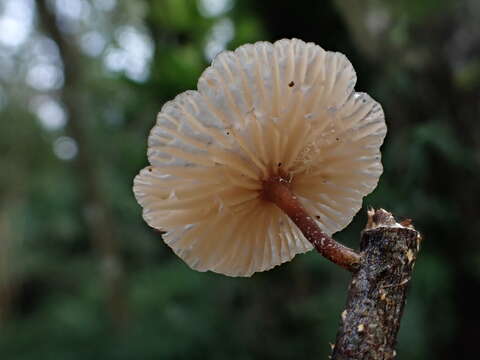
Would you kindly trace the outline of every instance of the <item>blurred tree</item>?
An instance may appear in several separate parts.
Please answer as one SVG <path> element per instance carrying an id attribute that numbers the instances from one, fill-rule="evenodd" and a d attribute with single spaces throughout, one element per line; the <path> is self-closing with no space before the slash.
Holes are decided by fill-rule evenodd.
<path id="1" fill-rule="evenodd" d="M 89 141 L 91 134 L 87 133 L 84 119 L 88 113 L 85 109 L 84 103 L 88 103 L 81 80 L 83 69 L 81 65 L 77 63 L 79 56 L 78 51 L 69 44 L 69 40 L 61 31 L 53 15 L 48 8 L 45 0 L 37 0 L 38 16 L 46 35 L 57 43 L 60 60 L 63 64 L 64 80 L 61 99 L 65 105 L 65 110 L 68 115 L 68 121 L 66 125 L 66 133 L 77 143 L 76 165 L 74 169 L 78 183 L 76 184 L 81 194 L 81 200 L 80 205 L 83 211 L 82 223 L 86 225 L 93 248 L 98 251 L 100 260 L 100 267 L 106 289 L 107 307 L 110 311 L 114 323 L 119 327 L 125 326 L 126 316 L 126 301 L 123 286 L 123 266 L 118 254 L 115 230 L 117 228 L 111 216 L 109 207 L 105 201 L 102 186 L 99 182 L 97 158 L 93 156 Z"/>

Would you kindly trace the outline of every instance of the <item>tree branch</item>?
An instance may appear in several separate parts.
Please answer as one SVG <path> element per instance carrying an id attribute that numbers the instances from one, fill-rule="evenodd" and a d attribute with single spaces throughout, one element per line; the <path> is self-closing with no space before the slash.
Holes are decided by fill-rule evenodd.
<path id="1" fill-rule="evenodd" d="M 421 239 L 420 235 L 408 221 L 401 224 L 397 223 L 391 214 L 382 209 L 376 211 L 370 210 L 367 226 L 363 232 L 360 245 L 361 253 L 361 260 L 359 270 L 354 274 L 350 285 L 346 308 L 342 314 L 342 320 L 338 333 L 332 356 L 333 360 L 357 360 L 361 359 L 376 360 L 389 360 L 395 358 L 396 354 L 394 349 L 406 298 L 407 291 L 411 278 Z"/>

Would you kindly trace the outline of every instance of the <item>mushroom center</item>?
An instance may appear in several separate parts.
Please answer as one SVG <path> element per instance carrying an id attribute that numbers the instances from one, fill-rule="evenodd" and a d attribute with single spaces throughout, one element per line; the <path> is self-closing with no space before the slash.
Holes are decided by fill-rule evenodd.
<path id="1" fill-rule="evenodd" d="M 261 192 L 261 198 L 267 201 L 276 203 L 280 194 L 282 190 L 291 193 L 291 178 L 284 175 L 277 175 L 263 182 L 263 186 Z"/>

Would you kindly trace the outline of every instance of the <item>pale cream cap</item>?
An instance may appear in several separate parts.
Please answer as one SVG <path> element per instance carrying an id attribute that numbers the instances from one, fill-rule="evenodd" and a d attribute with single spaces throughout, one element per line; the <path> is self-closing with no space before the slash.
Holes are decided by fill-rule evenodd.
<path id="1" fill-rule="evenodd" d="M 232 276 L 250 276 L 255 272 L 267 270 L 311 249 L 311 245 L 288 218 L 274 204 L 261 199 L 262 182 L 278 174 L 290 178 L 293 191 L 322 229 L 330 235 L 344 228 L 361 207 L 363 197 L 374 189 L 382 172 L 380 147 L 387 132 L 382 107 L 366 94 L 355 92 L 356 74 L 348 59 L 340 53 L 326 51 L 314 44 L 295 39 L 283 39 L 274 43 L 262 42 L 244 45 L 235 50 L 219 54 L 198 80 L 198 91 L 186 91 L 164 105 L 150 134 L 148 142 L 148 158 L 151 165 L 141 171 L 134 181 L 134 193 L 143 210 L 143 215 L 147 223 L 154 228 L 165 231 L 164 240 L 191 268 L 201 271 L 209 270 Z"/>

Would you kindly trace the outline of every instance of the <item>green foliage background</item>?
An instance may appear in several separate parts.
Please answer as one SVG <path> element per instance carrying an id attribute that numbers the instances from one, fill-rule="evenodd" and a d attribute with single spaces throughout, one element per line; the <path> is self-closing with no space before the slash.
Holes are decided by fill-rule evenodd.
<path id="1" fill-rule="evenodd" d="M 390 131 L 383 148 L 384 173 L 376 190 L 365 199 L 364 206 L 386 207 L 400 217 L 412 218 L 424 237 L 400 333 L 398 349 L 399 359 L 471 359 L 477 356 L 480 314 L 476 292 L 480 289 L 480 207 L 480 3 L 476 0 L 441 1 L 273 0 L 200 1 L 190 0 L 95 0 L 43 1 L 22 0 L 33 14 L 29 36 L 16 46 L 0 44 L 0 359 L 52 359 L 327 359 L 344 304 L 349 276 L 314 253 L 297 256 L 294 261 L 246 280 L 192 271 L 164 245 L 159 234 L 146 226 L 131 191 L 133 177 L 146 163 L 146 138 L 163 103 L 184 90 L 195 88 L 198 76 L 208 64 L 208 44 L 232 49 L 246 42 L 296 37 L 348 55 L 358 73 L 357 91 L 366 91 L 383 105 Z M 57 126 L 39 120 L 37 103 L 46 97 L 58 103 L 67 121 Z M 33 65 L 48 60 L 58 69 L 57 83 L 49 87 L 28 78 Z M 117 49 L 129 47 L 146 57 L 142 75 L 128 73 L 136 64 L 121 67 L 122 57 L 106 59 Z M 364 208 L 349 227 L 335 237 L 355 248 L 366 217 Z M 151 57 L 120 35 L 127 25 L 152 53 Z M 93 31 L 104 41 L 95 53 L 84 49 Z M 65 158 L 69 150 L 59 146 L 59 137 L 78 149 Z M 12 0 L 1 0 L 0 13 L 5 12 Z M 48 40 L 46 55 L 36 48 Z"/>

